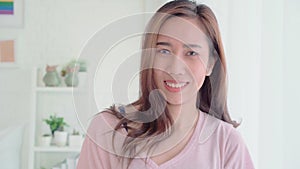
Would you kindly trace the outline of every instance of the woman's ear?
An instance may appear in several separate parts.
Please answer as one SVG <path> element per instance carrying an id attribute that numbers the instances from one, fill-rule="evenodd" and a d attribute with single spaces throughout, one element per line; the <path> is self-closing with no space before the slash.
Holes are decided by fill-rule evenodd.
<path id="1" fill-rule="evenodd" d="M 215 50 L 213 51 L 208 60 L 208 62 L 206 70 L 206 76 L 210 76 L 210 74 L 211 74 L 217 59 L 217 54 Z"/>

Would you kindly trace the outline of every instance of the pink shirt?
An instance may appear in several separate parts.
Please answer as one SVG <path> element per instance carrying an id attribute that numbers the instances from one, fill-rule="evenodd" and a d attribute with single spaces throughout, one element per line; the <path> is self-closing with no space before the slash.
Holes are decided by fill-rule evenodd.
<path id="1" fill-rule="evenodd" d="M 170 160 L 158 165 L 149 158 L 135 158 L 129 168 L 130 169 L 254 169 L 252 161 L 246 146 L 240 134 L 232 125 L 215 118 L 205 113 L 201 112 L 194 133 L 189 141 L 182 151 Z M 112 128 L 108 125 L 115 126 L 117 120 L 112 115 L 105 113 L 96 116 L 93 120 L 90 126 L 81 151 L 77 169 L 121 169 L 120 162 L 118 158 L 111 152 L 111 135 L 106 135 L 107 133 L 111 133 Z M 122 136 L 126 135 L 126 131 L 124 129 L 115 139 L 122 142 Z M 121 148 L 117 146 L 116 149 Z"/>

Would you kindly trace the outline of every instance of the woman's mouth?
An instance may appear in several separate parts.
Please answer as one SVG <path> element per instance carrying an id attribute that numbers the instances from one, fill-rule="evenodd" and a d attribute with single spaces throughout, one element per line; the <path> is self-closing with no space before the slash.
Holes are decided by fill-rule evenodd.
<path id="1" fill-rule="evenodd" d="M 171 92 L 178 92 L 180 91 L 190 83 L 188 82 L 178 82 L 174 80 L 165 80 L 164 83 L 167 90 Z"/>

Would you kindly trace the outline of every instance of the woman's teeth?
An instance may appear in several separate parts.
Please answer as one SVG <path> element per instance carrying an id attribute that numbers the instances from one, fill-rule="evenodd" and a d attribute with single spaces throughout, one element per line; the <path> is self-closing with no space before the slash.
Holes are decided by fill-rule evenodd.
<path id="1" fill-rule="evenodd" d="M 187 83 L 188 82 L 179 83 L 175 83 L 165 82 L 167 86 L 168 84 L 169 87 L 176 88 L 180 88 L 186 85 Z"/>

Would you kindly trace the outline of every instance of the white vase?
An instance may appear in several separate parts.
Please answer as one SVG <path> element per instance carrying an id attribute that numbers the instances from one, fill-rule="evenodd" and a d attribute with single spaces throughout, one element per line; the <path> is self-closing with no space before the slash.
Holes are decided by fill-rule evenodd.
<path id="1" fill-rule="evenodd" d="M 40 144 L 38 145 L 43 146 L 50 146 L 51 145 L 52 137 L 53 136 L 41 136 L 40 139 L 40 143 L 39 141 Z"/>
<path id="2" fill-rule="evenodd" d="M 83 139 L 82 135 L 69 135 L 69 146 L 74 147 L 80 147 L 82 145 Z"/>
<path id="3" fill-rule="evenodd" d="M 55 145 L 60 146 L 66 146 L 67 141 L 68 133 L 64 131 L 55 131 L 54 134 L 54 141 Z"/>

